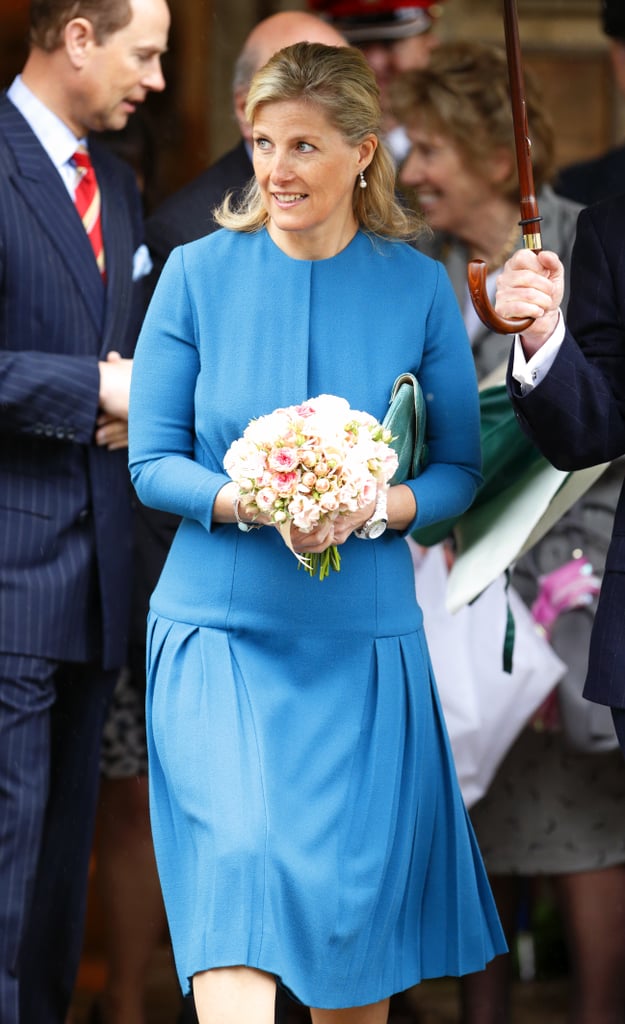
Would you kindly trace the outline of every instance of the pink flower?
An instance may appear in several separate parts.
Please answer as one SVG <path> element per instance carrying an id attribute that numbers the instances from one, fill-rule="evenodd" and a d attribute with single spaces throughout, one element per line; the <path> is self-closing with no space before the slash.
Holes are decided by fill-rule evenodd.
<path id="1" fill-rule="evenodd" d="M 299 416 L 303 418 L 307 418 L 313 416 L 315 412 L 314 406 L 311 402 L 307 402 L 302 404 L 295 407 L 295 413 Z"/>
<path id="2" fill-rule="evenodd" d="M 278 495 L 276 491 L 269 487 L 264 487 L 257 491 L 255 496 L 258 509 L 262 512 L 267 513 L 271 512 L 278 497 Z"/>
<path id="3" fill-rule="evenodd" d="M 335 514 L 347 511 L 341 504 L 339 496 L 335 490 L 324 494 L 320 494 L 318 501 L 318 506 L 322 514 L 335 518 Z"/>
<path id="4" fill-rule="evenodd" d="M 273 480 L 273 485 L 278 494 L 282 496 L 295 493 L 299 479 L 299 474 L 296 472 L 289 472 L 285 473 L 275 473 Z"/>
<path id="5" fill-rule="evenodd" d="M 299 454 L 297 448 L 286 446 L 272 448 L 267 460 L 268 467 L 281 473 L 287 473 L 295 470 L 299 463 Z"/>
<path id="6" fill-rule="evenodd" d="M 317 477 L 314 472 L 308 471 L 303 474 L 301 480 L 302 488 L 306 489 L 310 491 L 316 488 L 317 481 Z"/>
<path id="7" fill-rule="evenodd" d="M 309 532 L 317 526 L 321 517 L 321 511 L 319 505 L 309 497 L 298 493 L 289 504 L 288 510 L 296 527 L 304 532 Z"/>
<path id="8" fill-rule="evenodd" d="M 351 409 L 346 399 L 330 395 L 321 395 L 294 406 L 286 407 L 251 421 L 240 438 L 234 441 L 226 453 L 223 464 L 230 477 L 238 484 L 241 502 L 253 513 L 262 512 L 278 525 L 291 523 L 304 532 L 310 532 L 324 519 L 351 513 L 372 503 L 379 486 L 386 486 L 396 469 L 397 457 L 390 445 L 391 436 L 370 414 Z M 303 560 L 307 571 L 323 579 L 333 570 L 340 570 L 340 554 L 334 544 L 321 555 L 310 554 Z"/>

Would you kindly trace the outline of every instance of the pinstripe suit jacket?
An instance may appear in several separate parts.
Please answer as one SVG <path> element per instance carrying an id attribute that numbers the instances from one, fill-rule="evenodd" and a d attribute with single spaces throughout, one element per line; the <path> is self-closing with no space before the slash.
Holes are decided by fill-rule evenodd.
<path id="1" fill-rule="evenodd" d="M 508 370 L 508 388 L 521 424 L 553 464 L 568 471 L 618 458 L 625 454 L 625 194 L 589 207 L 580 213 L 572 261 L 566 337 L 554 363 L 543 381 L 524 397 Z M 615 513 L 614 527 L 591 642 L 585 696 L 599 703 L 625 708 L 625 491 L 621 491 Z"/>
<path id="2" fill-rule="evenodd" d="M 102 217 L 108 281 L 103 286 L 85 231 L 62 180 L 25 120 L 5 95 L 0 95 L 0 651 L 77 661 L 99 656 L 107 669 L 122 664 L 126 652 L 129 583 L 130 527 L 130 494 L 126 451 L 110 452 L 93 444 L 99 387 L 98 360 L 114 349 L 131 356 L 141 313 L 139 285 L 133 283 L 133 256 L 142 239 L 140 202 L 132 171 L 94 142 L 91 151 L 102 195 Z"/>

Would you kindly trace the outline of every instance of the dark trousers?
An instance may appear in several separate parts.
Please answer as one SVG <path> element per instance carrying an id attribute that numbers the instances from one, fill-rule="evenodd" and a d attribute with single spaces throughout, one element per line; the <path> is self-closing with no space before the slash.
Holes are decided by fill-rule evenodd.
<path id="1" fill-rule="evenodd" d="M 64 1024 L 71 998 L 82 949 L 89 861 L 94 827 L 99 778 L 100 741 L 104 719 L 117 674 L 91 665 L 75 665 L 38 658 L 0 654 L 0 1021 L 4 1024 Z"/>

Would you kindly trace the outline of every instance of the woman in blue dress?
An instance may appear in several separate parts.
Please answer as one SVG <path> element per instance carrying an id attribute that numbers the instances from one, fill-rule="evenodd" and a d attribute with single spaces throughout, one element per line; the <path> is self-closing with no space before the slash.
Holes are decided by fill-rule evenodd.
<path id="1" fill-rule="evenodd" d="M 479 854 L 458 788 L 415 593 L 407 531 L 458 513 L 470 504 L 480 479 L 479 418 L 475 371 L 460 313 L 443 267 L 405 243 L 417 225 L 395 200 L 393 164 L 378 139 L 380 112 L 375 80 L 359 50 L 301 43 L 280 52 L 255 76 L 246 111 L 253 126 L 255 179 L 241 208 L 221 210 L 222 231 L 173 251 L 161 277 L 138 341 L 131 394 L 130 449 L 132 479 L 143 503 L 183 516 L 152 601 L 148 625 L 148 728 L 151 806 L 155 846 L 181 986 L 193 988 L 200 1024 L 271 1024 L 278 981 L 311 1010 L 313 1024 L 384 1024 L 390 996 L 427 978 L 478 971 L 506 948 Z M 367 507 L 304 532 L 290 528 L 290 549 L 266 515 L 250 518 L 223 466 L 223 456 L 251 419 L 320 394 L 335 394 L 382 420 L 394 379 L 405 370 L 418 375 L 427 400 L 429 463 L 419 478 L 382 490 Z M 342 567 L 321 582 L 298 570 L 292 551 L 319 553 L 340 545 Z"/>

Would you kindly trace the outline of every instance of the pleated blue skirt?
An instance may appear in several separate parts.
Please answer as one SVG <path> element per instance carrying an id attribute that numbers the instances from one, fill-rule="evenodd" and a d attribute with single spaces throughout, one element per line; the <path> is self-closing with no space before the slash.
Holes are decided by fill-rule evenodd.
<path id="1" fill-rule="evenodd" d="M 320 583 L 300 571 L 274 530 L 246 536 L 230 530 L 232 573 L 220 600 L 208 594 L 196 613 L 183 591 L 208 562 L 191 558 L 192 538 L 176 543 L 153 600 L 148 627 L 148 682 L 147 705 L 151 806 L 155 846 L 180 982 L 185 992 L 193 975 L 212 967 L 244 964 L 273 974 L 304 1004 L 328 1009 L 370 1004 L 429 978 L 477 971 L 506 948 L 482 862 L 458 787 L 415 595 L 411 559 L 404 541 L 396 536 L 374 542 L 347 541 L 341 572 Z M 183 615 L 172 616 L 171 588 L 179 587 Z"/>

